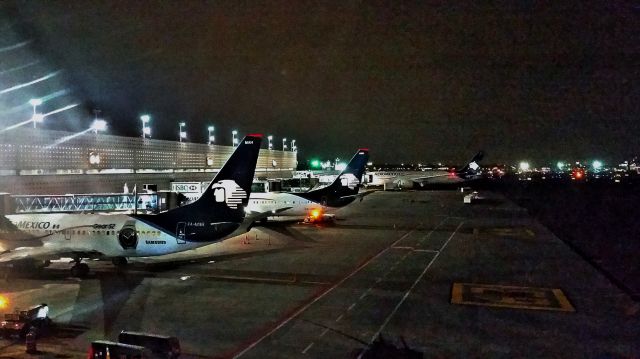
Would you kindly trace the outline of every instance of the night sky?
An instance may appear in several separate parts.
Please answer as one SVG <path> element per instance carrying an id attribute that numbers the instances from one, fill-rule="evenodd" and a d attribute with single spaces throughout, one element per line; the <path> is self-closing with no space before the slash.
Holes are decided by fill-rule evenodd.
<path id="1" fill-rule="evenodd" d="M 640 152 L 640 6 L 627 2 L 605 1 L 594 4 L 578 1 L 543 2 L 521 1 L 498 5 L 459 4 L 451 1 L 434 2 L 286 1 L 60 1 L 52 2 L 18 1 L 23 21 L 31 25 L 42 53 L 61 69 L 88 110 L 97 106 L 111 121 L 111 133 L 135 136 L 140 134 L 139 114 L 151 113 L 154 138 L 176 139 L 178 121 L 186 121 L 191 141 L 205 142 L 207 124 L 214 124 L 218 143 L 230 144 L 231 130 L 237 128 L 241 133 L 258 132 L 275 135 L 278 149 L 283 136 L 297 139 L 301 157 L 348 157 L 360 146 L 370 147 L 374 162 L 465 161 L 479 148 L 488 152 L 487 162 L 600 158 L 619 161 Z"/>

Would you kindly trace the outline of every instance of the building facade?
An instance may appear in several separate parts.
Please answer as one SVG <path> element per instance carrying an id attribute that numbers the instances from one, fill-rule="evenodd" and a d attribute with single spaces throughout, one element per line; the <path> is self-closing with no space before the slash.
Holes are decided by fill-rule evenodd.
<path id="1" fill-rule="evenodd" d="M 15 194 L 120 193 L 126 187 L 131 191 L 136 185 L 139 190 L 145 184 L 155 184 L 159 190 L 170 190 L 172 182 L 199 182 L 211 180 L 234 150 L 233 146 L 224 146 L 98 134 L 91 132 L 76 134 L 67 132 L 28 128 L 19 128 L 0 133 L 0 192 Z M 296 152 L 261 149 L 256 169 L 256 178 L 290 178 L 296 169 Z"/>

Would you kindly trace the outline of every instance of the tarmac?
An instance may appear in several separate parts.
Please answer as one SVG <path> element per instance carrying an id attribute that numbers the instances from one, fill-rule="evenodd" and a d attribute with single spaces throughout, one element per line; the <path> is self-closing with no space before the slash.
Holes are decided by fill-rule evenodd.
<path id="1" fill-rule="evenodd" d="M 10 301 L 9 309 L 45 302 L 56 325 L 51 335 L 38 341 L 40 357 L 85 358 L 90 341 L 102 339 L 114 340 L 122 329 L 168 334 L 180 338 L 184 358 L 305 358 L 393 357 L 409 351 L 429 357 L 640 357 L 640 306 L 522 209 L 499 195 L 488 191 L 476 203 L 463 204 L 464 193 L 456 191 L 413 191 L 405 192 L 376 192 L 339 211 L 333 224 L 267 223 L 240 237 L 193 251 L 163 257 L 139 259 L 123 272 L 116 271 L 110 263 L 91 261 L 92 274 L 85 280 L 68 278 L 67 263 L 57 262 L 36 278 L 9 278 L 0 283 L 0 290 Z M 24 343 L 2 339 L 0 343 L 0 358 L 33 357 L 24 353 Z"/>

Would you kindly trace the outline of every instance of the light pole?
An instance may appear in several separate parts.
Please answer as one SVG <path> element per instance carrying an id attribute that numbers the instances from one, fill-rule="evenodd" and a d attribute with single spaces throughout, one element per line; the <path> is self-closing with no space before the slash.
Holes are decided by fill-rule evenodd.
<path id="1" fill-rule="evenodd" d="M 273 145 L 272 141 L 273 137 L 274 136 L 270 135 L 268 137 L 268 149 L 271 150 L 273 149 Z"/>
<path id="2" fill-rule="evenodd" d="M 108 121 L 95 119 L 91 125 L 91 128 L 96 135 L 98 134 L 98 131 L 105 131 L 107 128 L 107 122 Z"/>
<path id="3" fill-rule="evenodd" d="M 287 148 L 286 140 L 288 139 L 284 138 L 283 137 L 282 145 L 282 149 L 284 152 Z"/>
<path id="4" fill-rule="evenodd" d="M 98 109 L 93 110 L 95 117 L 91 127 L 94 131 L 94 132 L 97 136 L 98 131 L 104 131 L 106 128 L 106 121 L 98 119 L 98 114 L 102 111 Z"/>
<path id="5" fill-rule="evenodd" d="M 103 120 L 97 119 L 95 119 L 91 126 L 91 128 L 94 132 L 96 135 L 98 132 L 99 131 L 105 131 L 107 127 L 107 122 Z"/>
<path id="6" fill-rule="evenodd" d="M 237 130 L 233 130 L 232 133 L 232 144 L 234 147 L 238 144 L 238 140 L 236 136 L 237 136 L 238 132 Z"/>
<path id="7" fill-rule="evenodd" d="M 215 139 L 213 134 L 214 128 L 214 126 L 208 126 L 208 143 L 209 145 L 213 144 Z"/>
<path id="8" fill-rule="evenodd" d="M 43 103 L 42 99 L 36 98 L 34 98 L 29 100 L 29 104 L 33 106 L 33 114 L 32 118 L 33 124 L 34 129 L 37 128 L 37 123 L 42 121 L 44 118 L 44 116 L 37 113 L 37 106 L 41 105 Z"/>
<path id="9" fill-rule="evenodd" d="M 183 142 L 183 139 L 186 139 L 187 136 L 186 131 L 183 131 L 183 127 L 187 126 L 186 125 L 185 122 L 180 122 L 179 125 L 179 142 Z"/>
<path id="10" fill-rule="evenodd" d="M 294 138 L 291 142 L 291 151 L 296 151 L 297 148 L 295 144 L 296 140 Z"/>
<path id="11" fill-rule="evenodd" d="M 146 125 L 150 122 L 151 118 L 150 116 L 145 114 L 140 116 L 140 120 L 142 121 L 142 136 L 143 140 L 147 136 L 151 137 L 151 128 Z"/>

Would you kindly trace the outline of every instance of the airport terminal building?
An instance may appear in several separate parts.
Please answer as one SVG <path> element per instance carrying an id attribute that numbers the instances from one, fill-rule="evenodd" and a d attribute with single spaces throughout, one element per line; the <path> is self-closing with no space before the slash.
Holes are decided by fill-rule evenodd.
<path id="1" fill-rule="evenodd" d="M 76 134 L 68 132 L 28 128 L 19 128 L 0 133 L 0 191 L 15 195 L 26 194 L 45 194 L 50 195 L 90 193 L 122 193 L 126 186 L 131 191 L 136 185 L 139 190 L 149 184 L 156 185 L 158 190 L 171 190 L 171 182 L 203 182 L 211 180 L 233 151 L 233 146 L 226 146 L 161 140 L 137 137 L 128 137 L 99 134 L 91 132 Z M 256 178 L 291 178 L 297 163 L 296 152 L 261 149 L 256 169 Z"/>

